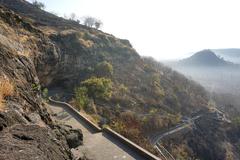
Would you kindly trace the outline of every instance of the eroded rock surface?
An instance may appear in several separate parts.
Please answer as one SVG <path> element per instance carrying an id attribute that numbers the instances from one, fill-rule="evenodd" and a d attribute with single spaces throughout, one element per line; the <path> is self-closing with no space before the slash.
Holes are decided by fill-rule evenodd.
<path id="1" fill-rule="evenodd" d="M 62 133 L 62 129 L 53 122 L 45 107 L 41 97 L 40 82 L 39 77 L 42 77 L 41 81 L 46 84 L 51 81 L 48 77 L 53 73 L 58 60 L 58 51 L 56 46 L 39 30 L 16 14 L 12 11 L 4 7 L 0 6 L 0 82 L 8 81 L 12 91 L 6 94 L 4 90 L 0 90 L 1 99 L 0 104 L 0 160 L 13 160 L 17 159 L 26 160 L 69 160 L 73 158 L 68 144 L 68 134 L 73 135 L 77 133 L 79 140 L 75 146 L 82 143 L 81 142 L 82 135 L 80 131 L 70 130 L 66 130 L 66 134 Z M 6 90 L 10 88 L 5 88 Z"/>
<path id="2" fill-rule="evenodd" d="M 7 128 L 0 132 L 0 160 L 13 160 L 17 159 L 36 160 L 64 160 L 71 159 L 71 155 L 68 151 L 68 147 L 66 143 L 62 143 L 65 141 L 63 136 L 57 136 L 53 131 L 48 128 L 44 127 L 40 127 L 39 125 L 27 125 L 20 124 Z"/>

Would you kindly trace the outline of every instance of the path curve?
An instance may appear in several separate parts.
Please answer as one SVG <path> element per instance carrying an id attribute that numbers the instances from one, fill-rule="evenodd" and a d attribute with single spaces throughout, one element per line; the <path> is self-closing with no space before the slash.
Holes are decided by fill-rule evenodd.
<path id="1" fill-rule="evenodd" d="M 82 156 L 84 154 L 91 159 L 98 160 L 132 160 L 136 159 L 138 160 L 142 160 L 146 159 L 144 158 L 140 155 L 127 146 L 110 136 L 105 133 L 101 132 L 96 132 L 87 126 L 87 124 L 73 113 L 72 111 L 65 107 L 59 105 L 53 104 L 49 105 L 48 104 L 48 109 L 55 115 L 55 119 L 65 124 L 70 125 L 74 128 L 81 129 L 83 133 L 84 138 L 83 139 L 83 145 L 73 150 L 74 154 L 78 157 L 78 156 Z"/>

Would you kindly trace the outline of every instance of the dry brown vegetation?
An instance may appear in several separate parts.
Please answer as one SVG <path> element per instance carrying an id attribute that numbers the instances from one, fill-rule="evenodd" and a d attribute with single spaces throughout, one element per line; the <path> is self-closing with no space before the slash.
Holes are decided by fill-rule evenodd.
<path id="1" fill-rule="evenodd" d="M 81 38 L 79 40 L 82 45 L 87 48 L 91 48 L 92 47 L 94 43 L 90 40 L 85 40 Z"/>
<path id="2" fill-rule="evenodd" d="M 2 95 L 0 93 L 0 111 L 3 110 L 4 106 L 4 101 Z"/>
<path id="3" fill-rule="evenodd" d="M 20 27 L 15 30 L 14 30 L 6 23 L 2 20 L 0 20 L 0 43 L 5 46 L 9 48 L 17 55 L 28 57 L 33 54 L 32 51 L 33 50 L 35 49 L 36 51 L 36 44 L 38 40 L 34 35 L 25 29 Z"/>
<path id="4" fill-rule="evenodd" d="M 14 86 L 13 84 L 9 79 L 5 78 L 1 78 L 0 81 L 0 110 L 3 110 L 5 106 L 4 104 L 5 102 L 5 98 L 9 96 L 12 96 L 14 93 Z"/>

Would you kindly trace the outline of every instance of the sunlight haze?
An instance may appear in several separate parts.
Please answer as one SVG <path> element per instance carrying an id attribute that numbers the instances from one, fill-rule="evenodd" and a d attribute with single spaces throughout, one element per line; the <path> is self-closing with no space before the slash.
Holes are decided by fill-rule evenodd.
<path id="1" fill-rule="evenodd" d="M 151 56 L 159 60 L 182 58 L 193 52 L 203 49 L 214 48 L 238 48 L 240 40 L 240 24 L 239 19 L 240 11 L 239 9 L 240 1 L 236 0 L 151 0 L 117 0 L 64 0 L 39 0 L 46 5 L 46 10 L 55 12 L 62 16 L 65 14 L 69 15 L 74 12 L 78 17 L 89 16 L 97 17 L 102 20 L 104 24 L 102 30 L 116 36 L 117 37 L 129 40 L 140 55 Z"/>

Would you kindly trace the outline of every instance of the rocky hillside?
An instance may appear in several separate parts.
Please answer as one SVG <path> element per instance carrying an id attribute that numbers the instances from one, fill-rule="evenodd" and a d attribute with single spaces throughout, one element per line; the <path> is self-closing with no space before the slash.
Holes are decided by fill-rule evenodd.
<path id="1" fill-rule="evenodd" d="M 11 160 L 16 159 L 33 159 L 50 160 L 48 159 L 63 160 L 72 159 L 72 157 L 68 143 L 64 133 L 71 132 L 70 129 L 64 128 L 53 122 L 42 101 L 39 80 L 39 75 L 48 75 L 53 71 L 54 67 L 53 67 L 59 56 L 56 51 L 55 47 L 47 36 L 46 36 L 38 29 L 34 27 L 12 11 L 0 5 L 0 79 L 0 144 L 0 159 L 7 159 Z"/>
<path id="2" fill-rule="evenodd" d="M 0 116 L 3 120 L 0 135 L 6 138 L 5 145 L 10 146 L 19 140 L 19 144 L 35 145 L 28 148 L 28 150 L 24 150 L 26 157 L 32 155 L 37 156 L 42 153 L 49 159 L 72 159 L 67 144 L 67 139 L 61 134 L 54 134 L 60 130 L 55 126 L 42 103 L 40 92 L 40 87 L 48 87 L 49 89 L 60 88 L 64 98 L 70 99 L 75 98 L 75 103 L 78 104 L 77 99 L 73 96 L 75 88 L 84 87 L 92 83 L 103 85 L 102 79 L 112 83 L 107 94 L 108 98 L 89 93 L 80 94 L 83 98 L 88 98 L 88 102 L 85 107 L 87 112 L 98 122 L 103 122 L 145 148 L 152 150 L 148 139 L 152 134 L 179 124 L 184 116 L 191 117 L 198 114 L 205 115 L 199 121 L 196 130 L 192 129 L 188 132 L 189 136 L 184 135 L 176 141 L 167 141 L 163 144 L 178 158 L 188 159 L 189 157 L 207 159 L 226 159 L 229 153 L 233 158 L 238 157 L 235 146 L 228 138 L 225 132 L 227 123 L 216 121 L 211 109 L 215 107 L 211 102 L 207 92 L 201 86 L 178 73 L 149 58 L 142 58 L 133 48 L 128 40 L 119 39 L 109 34 L 83 26 L 72 21 L 62 19 L 37 8 L 23 0 L 1 0 L 1 32 L 0 36 L 1 52 L 1 69 L 2 81 L 6 81 L 13 85 L 14 93 L 8 94 L 2 93 L 3 116 Z M 11 160 L 9 150 L 6 146 L 4 150 L 0 149 L 1 155 Z M 216 137 L 212 139 L 212 134 L 217 131 Z M 49 152 L 53 152 L 58 155 L 50 155 Z M 17 151 L 18 155 L 24 151 Z M 44 134 L 48 131 L 53 134 Z M 37 148 L 37 143 L 42 144 Z M 20 125 L 20 129 L 14 129 Z M 47 151 L 45 146 L 50 147 Z M 225 143 L 229 145 L 220 146 Z M 207 153 L 206 157 L 203 153 Z"/>

